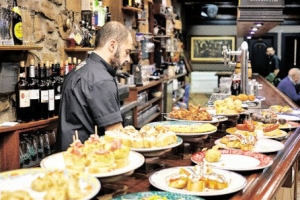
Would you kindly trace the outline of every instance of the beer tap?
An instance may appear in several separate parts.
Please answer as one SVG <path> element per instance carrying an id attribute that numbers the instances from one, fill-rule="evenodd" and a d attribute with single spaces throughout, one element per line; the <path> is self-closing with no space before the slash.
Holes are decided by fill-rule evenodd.
<path id="1" fill-rule="evenodd" d="M 236 66 L 236 62 L 232 62 L 231 60 L 231 56 L 241 56 L 241 93 L 248 94 L 249 90 L 248 92 L 248 43 L 245 41 L 243 41 L 238 51 L 232 51 L 225 46 L 222 47 L 223 50 L 222 53 L 224 57 L 224 66 L 233 67 L 231 66 Z"/>

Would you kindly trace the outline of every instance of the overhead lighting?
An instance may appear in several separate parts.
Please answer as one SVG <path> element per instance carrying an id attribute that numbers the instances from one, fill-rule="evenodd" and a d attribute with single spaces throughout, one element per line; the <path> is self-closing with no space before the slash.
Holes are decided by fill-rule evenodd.
<path id="1" fill-rule="evenodd" d="M 255 23 L 256 28 L 257 27 L 260 27 L 264 24 L 262 23 Z"/>
<path id="2" fill-rule="evenodd" d="M 251 35 L 247 35 L 247 39 L 252 39 Z"/>
<path id="3" fill-rule="evenodd" d="M 250 31 L 251 36 L 252 35 L 255 34 L 255 31 Z"/>
<path id="4" fill-rule="evenodd" d="M 252 27 L 251 30 L 255 32 L 256 31 L 259 29 L 256 27 Z"/>

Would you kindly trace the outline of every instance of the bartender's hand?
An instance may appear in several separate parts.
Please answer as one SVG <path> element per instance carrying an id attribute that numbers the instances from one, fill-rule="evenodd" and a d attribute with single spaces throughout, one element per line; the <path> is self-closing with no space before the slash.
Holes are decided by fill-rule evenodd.
<path id="1" fill-rule="evenodd" d="M 279 69 L 275 69 L 274 72 L 275 78 L 279 72 Z"/>
<path id="2" fill-rule="evenodd" d="M 111 125 L 105 127 L 106 132 L 107 130 L 111 130 L 123 128 L 123 127 L 122 123 L 119 123 Z"/>

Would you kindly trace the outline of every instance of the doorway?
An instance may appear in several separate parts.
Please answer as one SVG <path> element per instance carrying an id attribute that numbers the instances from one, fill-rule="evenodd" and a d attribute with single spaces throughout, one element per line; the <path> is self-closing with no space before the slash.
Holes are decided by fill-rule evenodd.
<path id="1" fill-rule="evenodd" d="M 267 76 L 266 72 L 267 72 L 266 68 L 268 60 L 267 57 L 266 52 L 266 48 L 269 46 L 273 46 L 273 47 L 276 53 L 277 51 L 277 33 L 269 33 L 263 36 L 264 37 L 248 39 L 249 60 L 251 61 L 252 73 L 257 73 L 263 76 Z"/>
<path id="2" fill-rule="evenodd" d="M 288 73 L 289 69 L 296 67 L 296 68 L 300 68 L 300 34 L 298 33 L 282 33 L 282 39 L 281 43 L 282 51 L 282 63 L 284 67 L 286 76 Z"/>

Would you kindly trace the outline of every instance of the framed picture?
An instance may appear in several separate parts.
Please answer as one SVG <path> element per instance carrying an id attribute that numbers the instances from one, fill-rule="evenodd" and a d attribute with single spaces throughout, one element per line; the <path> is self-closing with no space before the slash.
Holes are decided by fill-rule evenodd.
<path id="1" fill-rule="evenodd" d="M 224 62 L 224 58 L 222 54 L 222 47 L 227 45 L 227 49 L 234 50 L 235 50 L 235 36 L 191 36 L 191 44 L 190 42 L 191 50 L 191 61 L 194 62 L 208 62 L 215 63 Z"/>

